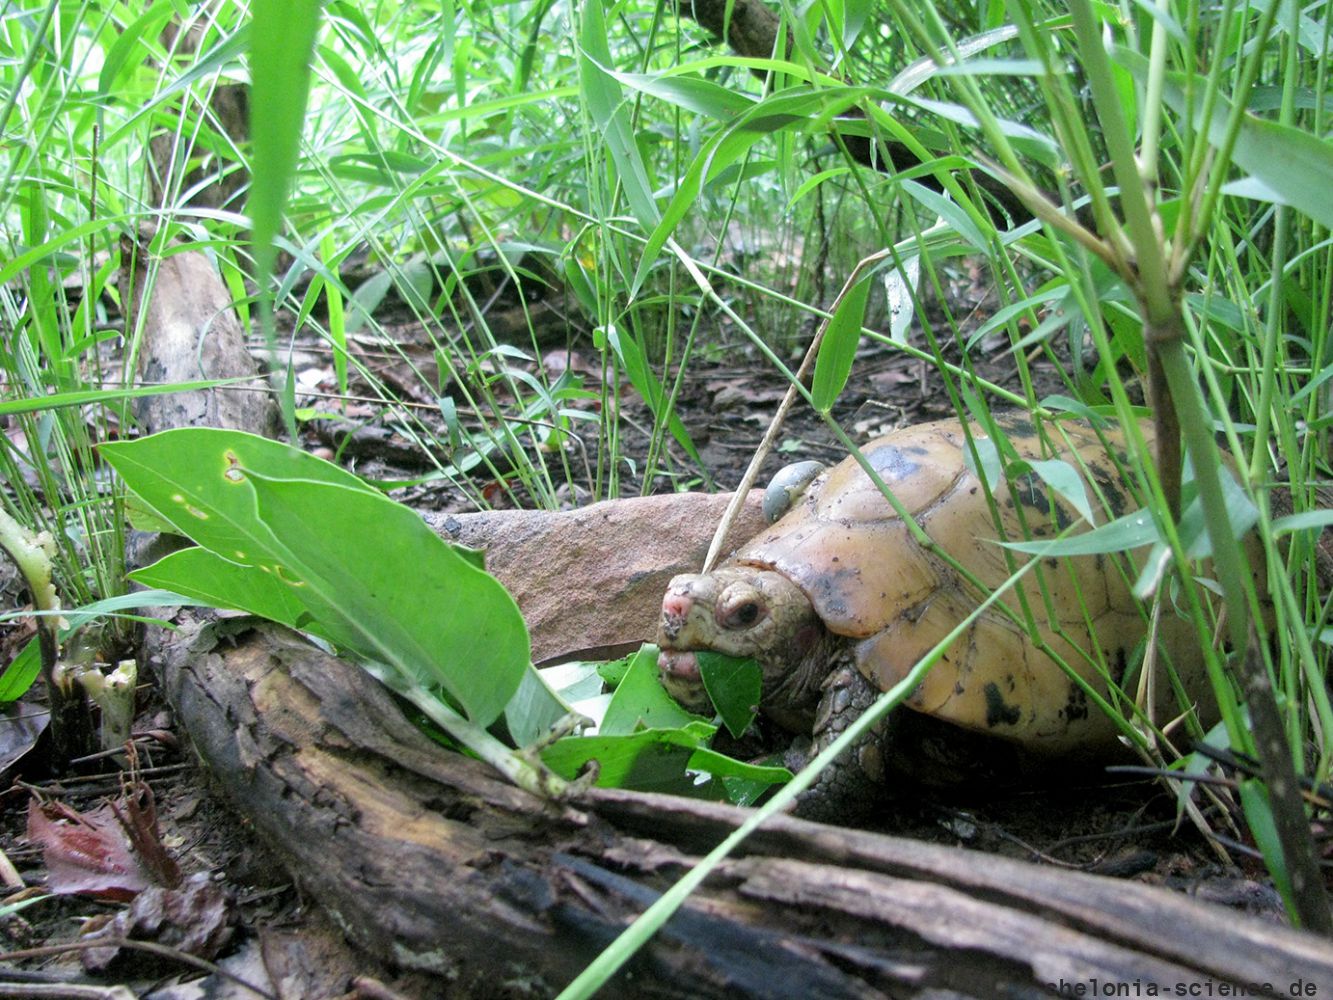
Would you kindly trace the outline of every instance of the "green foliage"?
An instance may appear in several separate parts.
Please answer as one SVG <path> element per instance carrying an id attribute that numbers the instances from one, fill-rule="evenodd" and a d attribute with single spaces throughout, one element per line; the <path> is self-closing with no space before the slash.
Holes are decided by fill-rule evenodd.
<path id="1" fill-rule="evenodd" d="M 504 713 L 507 730 L 521 744 L 539 741 L 569 709 L 530 667 L 527 632 L 513 598 L 482 568 L 480 554 L 446 543 L 415 514 L 335 465 L 277 442 L 234 431 L 192 427 L 102 446 L 101 452 L 144 508 L 158 521 L 196 543 L 131 574 L 136 581 L 212 606 L 242 610 L 315 634 L 366 663 L 377 676 L 418 703 L 453 738 L 499 766 L 514 768 L 513 756 L 482 729 Z M 656 680 L 656 650 L 650 647 L 628 661 L 595 737 L 566 737 L 545 748 L 542 756 L 557 774 L 572 780 L 592 758 L 600 763 L 599 783 L 745 802 L 789 776 L 785 770 L 741 764 L 707 749 L 715 727 L 682 711 Z M 750 673 L 746 686 L 750 718 L 758 693 L 757 677 Z M 724 692 L 737 684 L 724 679 L 717 687 L 726 705 L 736 701 Z M 353 541 L 374 534 L 373 551 Z"/>
<path id="2" fill-rule="evenodd" d="M 250 116 L 253 151 L 253 176 L 247 207 L 254 229 L 257 274 L 263 280 L 270 274 L 274 257 L 273 240 L 280 230 L 283 209 L 296 167 L 307 105 L 310 74 L 309 60 L 320 22 L 320 4 L 315 0 L 255 0 L 248 32 L 251 90 L 250 101 L 263 112 Z"/>
<path id="3" fill-rule="evenodd" d="M 475 725 L 493 723 L 516 690 L 529 659 L 527 632 L 515 603 L 502 586 L 478 567 L 476 558 L 443 541 L 410 510 L 391 501 L 336 466 L 285 445 L 237 432 L 206 429 L 184 429 L 102 446 L 101 452 L 143 504 L 201 547 L 172 554 L 145 571 L 143 582 L 315 631 L 365 659 L 388 664 L 418 684 L 439 689 Z M 370 534 L 376 538 L 373 554 L 349 541 Z"/>
<path id="4" fill-rule="evenodd" d="M 748 729 L 756 717 L 762 689 L 762 670 L 753 659 L 740 659 L 712 652 L 702 651 L 695 654 L 704 686 L 723 723 L 734 736 L 738 737 Z"/>
<path id="5" fill-rule="evenodd" d="M 597 666 L 599 674 L 615 689 L 593 736 L 565 738 L 542 750 L 543 761 L 560 775 L 570 779 L 592 760 L 598 762 L 597 785 L 660 791 L 748 806 L 774 786 L 785 783 L 792 775 L 783 767 L 743 763 L 709 749 L 718 727 L 682 709 L 666 692 L 658 679 L 656 646 L 646 645 L 625 660 Z M 715 691 L 725 725 L 737 736 L 752 722 L 759 689 L 757 663 L 701 653 L 700 665 L 711 695 Z"/>

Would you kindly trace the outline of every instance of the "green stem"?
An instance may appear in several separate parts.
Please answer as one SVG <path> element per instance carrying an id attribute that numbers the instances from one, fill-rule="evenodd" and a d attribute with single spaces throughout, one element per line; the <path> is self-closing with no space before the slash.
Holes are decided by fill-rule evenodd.
<path id="1" fill-rule="evenodd" d="M 439 696 L 390 667 L 384 665 L 365 663 L 364 667 L 375 678 L 413 703 L 436 724 L 479 758 L 497 769 L 518 787 L 544 798 L 561 798 L 569 793 L 569 783 L 538 763 L 534 763 L 493 736 L 485 729 L 467 719 L 444 703 Z"/>
<path id="2" fill-rule="evenodd" d="M 1137 164 L 1131 131 L 1125 119 L 1108 58 L 1100 37 L 1099 24 L 1089 0 L 1072 0 L 1070 9 L 1081 58 L 1086 71 L 1119 192 L 1119 201 L 1137 263 L 1137 275 L 1126 275 L 1149 306 L 1149 315 L 1164 314 L 1170 309 L 1171 297 L 1162 245 L 1156 230 L 1152 206 Z"/>
<path id="3" fill-rule="evenodd" d="M 49 701 L 52 744 L 52 765 L 57 774 L 63 773 L 70 760 L 84 755 L 91 750 L 91 724 L 82 690 L 72 683 L 59 668 L 60 602 L 52 580 L 52 562 L 56 547 L 48 533 L 35 534 L 18 522 L 0 506 L 0 550 L 7 552 L 26 581 L 35 610 L 48 613 L 39 616 L 38 636 L 41 670 Z"/>
<path id="4" fill-rule="evenodd" d="M 1212 421 L 1198 390 L 1181 334 L 1156 338 L 1156 346 L 1192 459 L 1213 552 L 1214 570 L 1223 589 L 1230 639 L 1250 716 L 1255 742 L 1283 855 L 1280 860 L 1290 879 L 1294 916 L 1302 926 L 1322 934 L 1333 934 L 1333 925 L 1292 756 L 1263 657 L 1258 654 L 1258 642 L 1267 641 L 1262 618 L 1255 618 L 1260 634 L 1252 640 L 1247 566 L 1243 551 L 1231 528 L 1220 478 L 1221 459 L 1212 432 Z M 1177 315 L 1175 333 L 1183 334 L 1183 318 Z M 1242 746 L 1243 734 L 1232 733 L 1233 745 Z M 1280 859 L 1269 859 L 1270 867 Z"/>

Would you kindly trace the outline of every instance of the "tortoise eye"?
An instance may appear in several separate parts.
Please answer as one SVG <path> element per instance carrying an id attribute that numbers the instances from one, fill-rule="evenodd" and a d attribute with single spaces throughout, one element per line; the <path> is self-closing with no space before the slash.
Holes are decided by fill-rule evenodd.
<path id="1" fill-rule="evenodd" d="M 761 618 L 761 608 L 755 601 L 747 601 L 726 612 L 723 623 L 728 627 L 748 627 L 756 623 Z"/>

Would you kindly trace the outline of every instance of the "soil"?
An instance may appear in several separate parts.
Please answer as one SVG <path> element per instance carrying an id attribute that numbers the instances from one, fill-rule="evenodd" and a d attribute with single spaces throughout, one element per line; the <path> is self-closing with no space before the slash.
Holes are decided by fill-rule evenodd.
<path id="1" fill-rule="evenodd" d="M 1070 779 L 1056 788 L 989 796 L 980 791 L 942 799 L 906 789 L 892 813 L 876 821 L 883 830 L 936 842 L 962 845 L 1038 862 L 1153 882 L 1277 921 L 1283 919 L 1280 902 L 1249 847 L 1235 843 L 1229 864 L 1188 823 L 1179 821 L 1174 800 L 1149 778 L 1119 775 Z M 220 805 L 148 679 L 141 691 L 138 721 L 139 774 L 155 798 L 162 842 L 187 876 L 200 874 L 227 890 L 237 905 L 236 932 L 217 958 L 262 952 L 279 941 L 338 941 L 314 900 L 304 900 L 246 827 Z M 682 483 L 702 479 L 722 490 L 737 483 L 786 385 L 759 353 L 731 333 L 732 350 L 692 360 L 676 407 L 705 461 L 702 471 L 671 441 L 671 462 Z M 201 975 L 197 969 L 138 951 L 123 954 L 106 973 L 83 980 L 75 951 L 19 957 L 19 951 L 73 941 L 85 920 L 121 911 L 125 905 L 65 895 L 0 919 L 0 949 L 12 972 L 47 984 L 74 981 L 127 984 L 138 996 L 177 997 L 170 984 Z M 859 354 L 854 377 L 838 404 L 834 416 L 859 441 L 896 426 L 953 413 L 938 373 L 886 346 L 871 344 Z M 28 803 L 35 796 L 56 798 L 85 812 L 120 790 L 121 771 L 105 759 L 77 768 L 76 777 L 57 782 L 42 773 L 40 746 L 11 770 L 0 821 L 0 845 L 27 886 L 41 886 L 49 875 L 41 852 L 25 840 Z M 338 418 L 305 424 L 304 444 L 353 466 L 362 474 L 401 480 L 419 479 L 428 465 L 380 408 L 354 405 Z M 809 409 L 798 405 L 785 425 L 780 453 L 769 458 L 759 482 L 788 461 L 836 458 L 841 452 L 829 430 Z M 652 414 L 633 392 L 621 392 L 621 452 L 642 469 Z M 949 309 L 974 327 L 997 306 L 983 283 L 959 264 Z M 394 496 L 419 509 L 464 510 L 472 506 L 463 494 L 435 482 L 403 487 Z M 310 960 L 312 968 L 324 962 L 325 987 L 311 971 L 296 996 L 338 995 L 356 958 Z M 1013 363 L 997 344 L 982 342 L 971 360 L 982 376 L 1017 390 Z M 303 390 L 333 390 L 333 375 L 312 343 L 298 382 Z M 579 369 L 592 388 L 597 375 L 581 363 L 584 347 L 546 350 L 544 364 Z M 420 983 L 382 969 L 368 971 L 408 996 L 431 995 Z M 511 496 L 494 481 L 477 480 L 476 490 L 500 505 L 524 502 L 521 490 Z M 1038 396 L 1062 390 L 1053 365 L 1037 361 Z M 363 358 L 390 383 L 402 361 L 366 353 Z M 386 326 L 410 348 L 418 325 L 406 318 Z M 652 493 L 670 490 L 674 481 L 663 476 L 649 485 Z M 644 484 L 631 478 L 620 487 L 628 495 Z M 332 407 L 313 396 L 297 404 Z M 357 995 L 375 995 L 373 985 L 363 982 Z M 354 380 L 351 392 L 371 394 Z M 438 420 L 438 409 L 420 411 Z"/>

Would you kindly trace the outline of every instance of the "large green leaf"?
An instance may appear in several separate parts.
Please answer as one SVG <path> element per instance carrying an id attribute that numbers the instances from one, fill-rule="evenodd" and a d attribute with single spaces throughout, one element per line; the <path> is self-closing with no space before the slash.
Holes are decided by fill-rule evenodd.
<path id="1" fill-rule="evenodd" d="M 193 547 L 171 553 L 149 566 L 135 571 L 129 576 L 140 584 L 172 591 L 214 607 L 244 611 L 295 628 L 310 628 L 308 608 L 294 589 L 255 566 L 232 562 L 203 547 Z"/>
<path id="2" fill-rule="evenodd" d="M 695 722 L 707 722 L 688 712 L 672 699 L 659 682 L 657 674 L 657 647 L 645 646 L 629 659 L 625 672 L 616 687 L 614 695 L 599 728 L 599 733 L 604 736 L 627 735 L 646 728 L 653 729 L 680 728 Z"/>
<path id="3" fill-rule="evenodd" d="M 477 566 L 472 556 L 442 540 L 412 511 L 387 499 L 335 465 L 266 439 L 231 431 L 180 429 L 140 440 L 103 445 L 102 453 L 136 494 L 175 528 L 208 549 L 212 555 L 180 553 L 142 572 L 142 578 L 224 606 L 245 608 L 289 624 L 303 624 L 303 611 L 314 621 L 313 630 L 364 657 L 391 665 L 416 684 L 445 691 L 472 722 L 486 726 L 497 718 L 529 667 L 529 641 L 518 608 L 501 585 Z"/>
<path id="4" fill-rule="evenodd" d="M 542 751 L 542 759 L 557 775 L 573 779 L 591 759 L 600 765 L 597 780 L 599 786 L 663 792 L 700 798 L 749 803 L 766 788 L 789 781 L 791 773 L 783 767 L 748 764 L 713 752 L 704 745 L 714 732 L 713 727 L 698 721 L 680 729 L 644 729 L 629 735 L 564 738 Z"/>
<path id="5" fill-rule="evenodd" d="M 233 562 L 254 566 L 259 556 L 249 550 L 256 535 L 266 539 L 270 533 L 255 521 L 253 494 L 232 471 L 241 466 L 271 478 L 303 479 L 372 492 L 360 479 L 335 465 L 272 440 L 242 432 L 204 428 L 180 428 L 137 440 L 104 443 L 98 450 L 150 510 L 180 533 Z"/>
<path id="6" fill-rule="evenodd" d="M 469 719 L 482 726 L 494 722 L 516 690 L 531 658 L 528 636 L 518 607 L 503 586 L 434 532 L 413 511 L 378 494 L 337 485 L 266 478 L 246 468 L 244 476 L 256 495 L 258 518 L 272 531 L 276 545 L 272 574 L 292 586 L 333 638 L 388 664 L 428 687 L 440 686 L 452 696 Z M 373 532 L 373 548 L 363 544 Z"/>
<path id="7" fill-rule="evenodd" d="M 753 658 L 740 658 L 709 651 L 699 651 L 696 655 L 702 681 L 709 697 L 727 729 L 736 737 L 740 737 L 749 727 L 756 717 L 762 692 L 762 669 Z"/>

